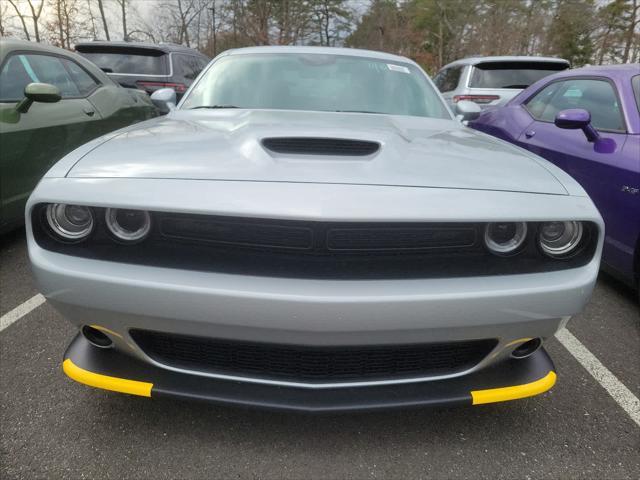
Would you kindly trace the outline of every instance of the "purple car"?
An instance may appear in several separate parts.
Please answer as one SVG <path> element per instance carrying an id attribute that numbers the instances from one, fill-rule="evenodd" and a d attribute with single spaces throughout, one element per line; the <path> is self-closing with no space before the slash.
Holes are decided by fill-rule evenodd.
<path id="1" fill-rule="evenodd" d="M 503 107 L 485 111 L 468 125 L 474 128 L 513 143 L 547 159 L 569 173 L 583 186 L 598 208 L 606 223 L 606 235 L 602 262 L 603 268 L 638 289 L 640 281 L 640 64 L 614 66 L 590 67 L 566 71 L 546 77 L 527 88 Z"/>

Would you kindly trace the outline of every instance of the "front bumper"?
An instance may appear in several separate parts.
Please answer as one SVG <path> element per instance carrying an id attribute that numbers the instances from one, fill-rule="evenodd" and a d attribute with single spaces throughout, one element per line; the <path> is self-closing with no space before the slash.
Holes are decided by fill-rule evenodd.
<path id="1" fill-rule="evenodd" d="M 83 339 L 75 340 L 65 360 L 65 371 L 76 379 L 96 386 L 152 396 L 167 394 L 225 402 L 306 410 L 340 410 L 448 403 L 471 403 L 474 398 L 507 399 L 539 393 L 551 387 L 555 378 L 552 363 L 543 351 L 526 360 L 512 361 L 509 354 L 518 344 L 532 338 L 549 338 L 586 305 L 598 274 L 602 237 L 592 262 L 579 268 L 542 273 L 448 278 L 358 280 L 328 280 L 269 277 L 176 269 L 88 259 L 43 250 L 36 242 L 28 222 L 29 253 L 37 283 L 49 302 L 77 326 L 91 325 L 107 333 L 116 347 L 108 351 L 92 351 Z M 602 229 L 602 222 L 588 197 L 481 191 L 463 192 L 444 189 L 363 187 L 232 182 L 208 182 L 77 179 L 44 179 L 30 199 L 27 216 L 35 204 L 45 202 L 83 203 L 100 206 L 118 190 L 118 201 L 109 206 L 168 211 L 300 220 L 353 221 L 448 221 L 454 211 L 458 221 L 522 220 L 537 221 L 572 218 L 595 222 Z M 234 376 L 156 362 L 129 335 L 132 329 L 229 340 L 315 347 L 419 344 L 495 339 L 498 345 L 472 368 L 445 375 L 342 384 L 317 384 L 296 380 L 275 382 L 249 374 Z M 473 396 L 472 392 L 496 389 L 500 391 Z M 135 392 L 119 387 L 133 384 Z"/>
<path id="2" fill-rule="evenodd" d="M 545 392 L 555 385 L 556 376 L 553 363 L 547 353 L 542 348 L 528 358 L 520 360 L 505 359 L 486 369 L 465 376 L 452 379 L 395 385 L 322 389 L 318 390 L 270 385 L 264 385 L 186 375 L 159 368 L 131 357 L 114 349 L 100 349 L 92 346 L 79 334 L 70 345 L 64 356 L 63 368 L 66 374 L 75 381 L 98 388 L 147 397 L 172 397 L 254 407 L 321 413 L 444 405 L 477 405 L 525 398 Z"/>
<path id="3" fill-rule="evenodd" d="M 176 368 L 158 363 L 149 357 L 129 335 L 132 328 L 187 335 L 252 342 L 316 346 L 394 345 L 449 342 L 494 338 L 499 342 L 492 352 L 473 368 L 455 375 L 467 375 L 508 357 L 515 346 L 529 338 L 550 338 L 572 315 L 580 311 L 588 299 L 597 273 L 597 265 L 591 264 L 579 269 L 539 274 L 477 278 L 333 282 L 252 277 L 165 269 L 87 260 L 45 251 L 31 244 L 30 251 L 34 271 L 42 291 L 52 305 L 78 326 L 91 325 L 108 333 L 119 351 L 162 369 L 173 370 L 190 377 L 230 379 L 226 376 Z M 313 389 L 318 385 L 289 382 L 288 386 L 298 386 Z M 261 383 L 260 379 L 246 378 L 246 382 Z M 414 381 L 441 379 L 427 376 Z"/>

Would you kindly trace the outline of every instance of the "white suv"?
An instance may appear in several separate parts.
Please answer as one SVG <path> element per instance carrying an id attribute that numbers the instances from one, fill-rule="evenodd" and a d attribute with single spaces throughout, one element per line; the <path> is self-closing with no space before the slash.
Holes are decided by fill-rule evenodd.
<path id="1" fill-rule="evenodd" d="M 570 68 L 570 63 L 566 60 L 558 58 L 521 56 L 499 56 L 497 57 L 474 57 L 458 60 L 447 65 L 441 69 L 433 79 L 436 85 L 450 106 L 454 106 L 459 100 L 470 100 L 483 107 L 503 105 L 521 91 L 545 76 Z"/>

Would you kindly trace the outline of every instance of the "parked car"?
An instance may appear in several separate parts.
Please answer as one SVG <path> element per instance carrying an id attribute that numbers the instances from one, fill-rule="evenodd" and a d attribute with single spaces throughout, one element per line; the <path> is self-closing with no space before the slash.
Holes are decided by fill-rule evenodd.
<path id="1" fill-rule="evenodd" d="M 55 162 L 83 143 L 116 129 L 157 116 L 157 110 L 146 95 L 124 89 L 110 80 L 104 73 L 82 57 L 62 49 L 24 41 L 2 39 L 0 46 L 0 232 L 5 232 L 23 223 L 26 200 L 40 178 Z"/>
<path id="2" fill-rule="evenodd" d="M 471 129 L 455 119 L 420 66 L 403 57 L 378 52 L 314 47 L 253 47 L 220 54 L 176 108 L 172 90 L 155 91 L 151 100 L 168 103 L 169 114 L 69 154 L 50 170 L 29 199 L 29 255 L 40 290 L 81 331 L 65 353 L 63 369 L 71 379 L 96 387 L 143 396 L 169 396 L 305 411 L 329 411 L 442 404 L 481 404 L 533 396 L 553 387 L 556 377 L 553 363 L 541 344 L 585 306 L 597 278 L 604 226 L 595 206 L 575 180 L 543 159 Z M 469 120 L 481 111 L 473 102 L 457 102 L 457 113 Z"/>
<path id="3" fill-rule="evenodd" d="M 573 176 L 589 194 L 605 220 L 606 232 L 603 254 L 603 267 L 638 289 L 640 274 L 640 64 L 573 69 L 548 77 L 536 83 L 516 97 L 503 108 L 483 112 L 481 116 L 470 124 L 474 128 L 511 142 L 545 158 Z"/>
<path id="4" fill-rule="evenodd" d="M 464 100 L 473 101 L 483 108 L 503 105 L 520 92 L 542 78 L 557 72 L 570 68 L 570 63 L 564 59 L 549 57 L 521 56 L 492 56 L 487 57 L 472 57 L 458 60 L 447 65 L 440 70 L 434 78 L 434 82 L 450 106 L 454 106 L 459 101 Z"/>
<path id="5" fill-rule="evenodd" d="M 179 45 L 171 44 L 153 44 L 133 42 L 116 42 L 95 41 L 75 44 L 75 49 L 78 53 L 97 65 L 113 79 L 120 83 L 123 87 L 141 89 L 150 94 L 161 88 L 171 88 L 175 90 L 179 99 L 209 62 L 210 59 L 196 50 Z"/>

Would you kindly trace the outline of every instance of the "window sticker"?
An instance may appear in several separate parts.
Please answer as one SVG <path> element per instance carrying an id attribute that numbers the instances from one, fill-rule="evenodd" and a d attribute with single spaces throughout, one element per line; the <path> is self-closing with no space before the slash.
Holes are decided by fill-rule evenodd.
<path id="1" fill-rule="evenodd" d="M 410 72 L 408 68 L 404 66 L 391 64 L 387 64 L 387 67 L 392 71 L 400 72 L 409 74 Z"/>

